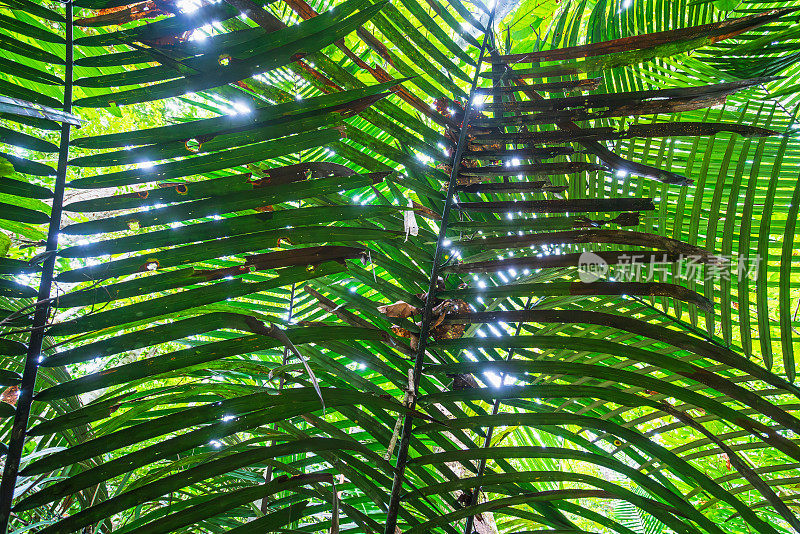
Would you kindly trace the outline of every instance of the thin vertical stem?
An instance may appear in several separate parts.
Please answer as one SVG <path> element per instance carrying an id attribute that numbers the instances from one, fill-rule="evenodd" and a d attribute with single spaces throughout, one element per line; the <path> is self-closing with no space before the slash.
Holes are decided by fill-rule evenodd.
<path id="1" fill-rule="evenodd" d="M 504 97 L 499 87 L 504 84 L 498 74 L 504 70 L 504 65 L 493 58 L 492 69 L 494 84 L 493 102 L 502 102 Z M 482 487 L 479 483 L 473 490 L 466 506 L 472 506 L 477 505 Z M 488 428 L 483 447 L 485 449 L 491 447 L 495 427 L 493 426 Z M 465 534 L 472 534 L 474 523 L 474 515 L 469 515 L 467 519 L 464 530 Z M 484 458 L 480 460 L 476 476 L 478 480 L 484 475 L 486 467 L 487 460 Z M 496 416 L 499 411 L 500 403 L 500 398 L 494 400 L 491 414 Z M 516 327 L 514 337 L 519 336 L 524 322 L 519 322 Z M 524 309 L 530 309 L 533 296 L 531 294 L 526 303 Z M 506 360 L 511 361 L 514 355 L 514 349 L 510 348 Z M 506 375 L 505 373 L 500 376 L 500 387 L 504 386 Z M 494 112 L 496 117 L 503 117 L 504 115 L 501 108 Z M 508 99 L 515 100 L 513 93 L 509 93 Z M 513 148 L 518 148 L 515 143 Z M 505 125 L 502 131 L 506 131 Z"/>
<path id="2" fill-rule="evenodd" d="M 33 397 L 39 362 L 41 358 L 46 325 L 50 310 L 50 299 L 62 214 L 67 169 L 70 134 L 70 123 L 63 122 L 61 128 L 60 144 L 56 174 L 54 193 L 42 272 L 34 315 L 32 331 L 28 347 L 10 439 L 0 490 L 0 533 L 7 533 L 12 505 Z M 63 110 L 69 114 L 72 110 L 73 88 L 73 8 L 71 0 L 65 3 L 66 37 L 64 92 Z"/>
<path id="3" fill-rule="evenodd" d="M 477 504 L 481 489 L 481 485 L 477 485 L 472 492 L 470 500 L 466 506 L 473 506 Z M 484 441 L 483 448 L 486 449 L 490 447 L 495 427 L 491 426 L 488 430 Z M 480 461 L 476 477 L 478 480 L 482 477 L 485 471 L 487 460 L 483 457 Z M 467 534 L 471 534 L 474 522 L 474 515 L 470 515 L 467 519 L 464 532 Z M 499 412 L 500 400 L 498 397 L 494 402 L 491 415 L 494 416 Z M 522 327 L 524 323 L 522 321 L 518 323 L 514 336 L 519 336 Z M 506 361 L 510 361 L 513 359 L 514 351 L 513 347 L 509 349 Z M 533 296 L 529 296 L 524 309 L 529 310 Z M 500 378 L 500 388 L 504 386 L 506 375 L 504 372 Z"/>
<path id="4" fill-rule="evenodd" d="M 293 318 L 296 289 L 296 284 L 292 284 L 289 306 L 287 320 L 287 324 L 291 323 Z M 284 347 L 282 358 L 282 367 L 285 368 L 288 363 L 289 351 L 289 347 Z M 269 465 L 265 474 L 265 482 L 269 482 L 272 480 L 273 470 L 273 466 Z M 283 372 L 279 378 L 278 392 L 279 396 L 283 389 L 285 382 L 285 376 Z M 276 441 L 272 440 L 270 444 L 274 445 Z"/>
<path id="5" fill-rule="evenodd" d="M 440 261 L 444 247 L 450 212 L 454 201 L 455 187 L 460 169 L 461 160 L 467 144 L 467 133 L 473 107 L 473 101 L 480 76 L 480 71 L 491 33 L 494 20 L 495 6 L 493 6 L 486 26 L 477 64 L 469 95 L 469 100 L 466 104 L 459 137 L 454 153 L 452 167 L 434 256 L 431 269 L 430 282 L 422 317 L 422 322 L 412 375 L 412 384 L 408 410 L 403 416 L 403 424 L 394 477 L 389 503 L 385 528 L 385 534 L 395 534 L 400 505 L 400 499 L 405 473 L 413 419 L 409 414 L 415 407 L 430 328 L 433 305 L 438 284 Z"/>

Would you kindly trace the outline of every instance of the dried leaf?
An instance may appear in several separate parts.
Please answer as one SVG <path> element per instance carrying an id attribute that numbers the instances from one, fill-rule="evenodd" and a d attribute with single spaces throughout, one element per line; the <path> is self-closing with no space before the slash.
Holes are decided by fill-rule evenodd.
<path id="1" fill-rule="evenodd" d="M 410 338 L 414 335 L 411 332 L 406 329 L 400 327 L 395 325 L 394 324 L 391 328 L 392 332 L 396 335 L 402 338 Z"/>
<path id="2" fill-rule="evenodd" d="M 108 8 L 98 9 L 98 16 L 76 19 L 75 24 L 79 26 L 89 27 L 96 26 L 121 25 L 130 22 L 165 15 L 173 14 L 179 11 L 175 4 L 174 0 L 162 0 L 158 5 L 152 0 L 140 2 L 136 2 L 126 5 Z"/>
<path id="3" fill-rule="evenodd" d="M 421 313 L 422 310 L 403 301 L 398 301 L 389 305 L 379 306 L 377 310 L 388 317 L 399 318 L 407 318 Z"/>
<path id="4" fill-rule="evenodd" d="M 406 338 L 410 340 L 410 348 L 413 350 L 417 350 L 419 343 L 419 336 L 403 328 L 396 325 L 393 325 L 391 328 L 392 332 L 399 337 Z"/>
<path id="5" fill-rule="evenodd" d="M 4 402 L 15 407 L 19 397 L 19 386 L 9 386 L 0 396 L 0 402 Z"/>
<path id="6" fill-rule="evenodd" d="M 469 306 L 465 301 L 458 299 L 450 299 L 442 302 L 433 309 L 433 313 L 438 316 L 431 329 L 431 334 L 435 340 L 452 339 L 459 339 L 464 333 L 466 328 L 466 324 L 443 324 L 444 319 L 449 315 L 454 314 L 468 313 L 471 311 Z"/>

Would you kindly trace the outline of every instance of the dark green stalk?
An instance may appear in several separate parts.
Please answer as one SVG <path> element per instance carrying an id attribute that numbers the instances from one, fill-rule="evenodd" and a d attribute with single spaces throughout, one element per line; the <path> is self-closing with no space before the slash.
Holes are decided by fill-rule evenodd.
<path id="1" fill-rule="evenodd" d="M 2 479 L 0 483 L 0 533 L 7 533 L 12 505 L 31 407 L 39 363 L 42 355 L 43 340 L 51 307 L 50 298 L 62 213 L 68 161 L 70 130 L 71 125 L 64 121 L 61 126 L 61 134 L 53 201 L 41 277 L 34 316 L 32 333 L 29 342 L 19 395 Z M 73 93 L 73 8 L 71 0 L 65 3 L 66 48 L 63 111 L 71 114 Z"/>
<path id="2" fill-rule="evenodd" d="M 480 484 L 474 488 L 467 506 L 473 506 L 477 504 L 481 489 Z M 495 428 L 492 425 L 488 430 L 484 441 L 483 448 L 486 449 L 491 447 L 491 442 Z M 476 478 L 480 479 L 484 474 L 487 461 L 485 457 L 480 460 Z M 474 515 L 470 515 L 467 519 L 464 534 L 471 534 L 474 522 Z M 501 399 L 498 398 L 493 402 L 492 415 L 498 415 Z M 524 323 L 519 321 L 514 335 L 518 336 Z M 508 361 L 512 360 L 514 352 L 513 346 L 509 351 L 506 360 Z M 533 296 L 529 296 L 524 309 L 529 310 Z M 506 374 L 504 373 L 500 375 L 500 388 L 504 385 Z"/>
<path id="3" fill-rule="evenodd" d="M 423 312 L 422 323 L 413 371 L 409 411 L 413 410 L 416 404 L 416 397 L 420 382 L 427 342 L 430 330 L 433 308 L 440 270 L 440 259 L 444 250 L 449 218 L 456 192 L 456 184 L 462 156 L 467 146 L 467 133 L 473 108 L 473 101 L 480 76 L 480 70 L 488 44 L 491 38 L 491 30 L 494 18 L 495 7 L 493 7 L 486 27 L 467 104 L 466 104 L 458 142 L 453 155 L 453 163 L 434 256 L 432 264 L 429 287 Z M 408 412 L 404 416 L 401 437 L 385 527 L 385 534 L 395 534 L 405 471 L 407 461 L 413 417 Z"/>

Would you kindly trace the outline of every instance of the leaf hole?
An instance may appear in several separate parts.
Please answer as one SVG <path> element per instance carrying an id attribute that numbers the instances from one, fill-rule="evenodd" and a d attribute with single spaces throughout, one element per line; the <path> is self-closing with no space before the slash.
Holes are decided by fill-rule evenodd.
<path id="1" fill-rule="evenodd" d="M 265 180 L 261 178 L 255 178 L 251 176 L 248 177 L 248 182 L 254 186 L 255 187 L 260 187 L 264 185 L 265 185 Z"/>
<path id="2" fill-rule="evenodd" d="M 185 141 L 185 147 L 188 151 L 196 153 L 200 151 L 202 144 L 198 139 L 193 138 Z"/>

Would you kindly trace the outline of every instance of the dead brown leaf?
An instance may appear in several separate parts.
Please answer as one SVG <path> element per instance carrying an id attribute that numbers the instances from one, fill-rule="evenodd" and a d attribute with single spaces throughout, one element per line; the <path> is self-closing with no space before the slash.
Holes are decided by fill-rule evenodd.
<path id="1" fill-rule="evenodd" d="M 9 404 L 15 407 L 19 397 L 19 386 L 9 386 L 0 396 L 0 402 L 4 402 Z"/>
<path id="2" fill-rule="evenodd" d="M 398 318 L 407 318 L 421 313 L 422 310 L 403 301 L 398 301 L 392 304 L 377 307 L 379 312 L 389 317 Z"/>

